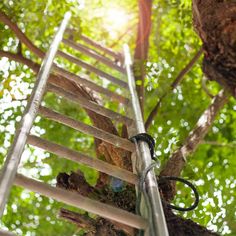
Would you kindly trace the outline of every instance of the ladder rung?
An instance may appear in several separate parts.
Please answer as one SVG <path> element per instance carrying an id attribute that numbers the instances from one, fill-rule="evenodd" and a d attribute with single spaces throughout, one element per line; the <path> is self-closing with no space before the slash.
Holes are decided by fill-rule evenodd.
<path id="1" fill-rule="evenodd" d="M 66 53 L 61 51 L 58 51 L 57 54 L 58 55 L 63 57 L 79 66 L 80 66 L 88 70 L 89 71 L 94 73 L 122 87 L 127 89 L 128 87 L 127 83 L 109 74 L 94 67 L 82 61 L 77 58 Z"/>
<path id="2" fill-rule="evenodd" d="M 54 65 L 53 70 L 55 73 L 64 77 L 71 81 L 72 81 L 78 84 L 81 84 L 99 93 L 101 93 L 107 96 L 111 99 L 119 102 L 124 104 L 128 104 L 129 103 L 129 99 L 124 97 L 98 85 L 90 81 L 65 70 Z"/>
<path id="3" fill-rule="evenodd" d="M 103 51 L 107 54 L 111 56 L 120 60 L 122 60 L 122 58 L 121 54 L 119 54 L 113 51 L 112 50 L 105 47 L 98 43 L 83 35 L 80 35 L 80 39 L 89 44 Z"/>
<path id="4" fill-rule="evenodd" d="M 45 150 L 51 153 L 53 153 L 60 157 L 62 157 L 75 162 L 77 163 L 84 164 L 88 166 L 106 174 L 123 180 L 127 182 L 135 185 L 138 184 L 138 179 L 137 175 L 131 172 L 103 161 L 86 155 L 77 151 L 75 151 L 63 146 L 43 139 L 33 135 L 29 135 L 27 141 L 28 144 L 32 145 Z"/>
<path id="5" fill-rule="evenodd" d="M 57 94 L 57 95 L 62 96 L 71 101 L 75 102 L 79 104 L 83 107 L 90 110 L 95 112 L 96 113 L 104 116 L 117 121 L 125 124 L 128 126 L 130 126 L 133 122 L 133 120 L 116 112 L 115 112 L 89 100 L 78 94 L 74 94 L 67 91 L 59 87 L 50 84 L 47 86 L 47 90 Z"/>
<path id="6" fill-rule="evenodd" d="M 125 69 L 119 66 L 109 59 L 103 56 L 96 53 L 89 48 L 85 46 L 78 43 L 76 43 L 71 40 L 67 39 L 63 39 L 63 43 L 64 43 L 73 48 L 74 49 L 86 54 L 91 57 L 95 58 L 96 60 L 105 64 L 111 68 L 115 69 L 122 73 L 125 73 Z"/>
<path id="7" fill-rule="evenodd" d="M 73 119 L 61 114 L 42 106 L 39 109 L 39 113 L 45 117 L 68 126 L 79 131 L 93 136 L 117 147 L 124 149 L 128 151 L 133 152 L 135 151 L 135 145 L 131 142 L 128 140 L 115 135 L 107 132 L 101 129 L 91 126 L 85 124 L 79 121 Z"/>
<path id="8" fill-rule="evenodd" d="M 47 184 L 31 179 L 19 174 L 18 173 L 15 180 L 15 184 L 22 187 L 27 189 L 41 194 L 45 196 L 50 197 L 56 200 L 67 204 L 84 210 L 98 215 L 107 219 L 113 220 L 120 223 L 139 229 L 147 229 L 147 221 L 142 217 L 110 205 L 102 203 L 98 201 L 93 200 L 83 196 L 77 193 L 68 191 L 55 187 L 53 187 Z"/>

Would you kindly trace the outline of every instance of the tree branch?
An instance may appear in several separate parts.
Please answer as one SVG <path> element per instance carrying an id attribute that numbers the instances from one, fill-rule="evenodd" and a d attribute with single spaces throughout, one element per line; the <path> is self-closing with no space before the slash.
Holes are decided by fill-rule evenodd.
<path id="1" fill-rule="evenodd" d="M 0 50 L 0 57 L 6 57 L 10 59 L 28 66 L 31 69 L 36 73 L 38 73 L 40 66 L 39 64 L 35 63 L 31 60 L 26 58 L 21 54 L 16 54 L 6 51 Z"/>
<path id="2" fill-rule="evenodd" d="M 207 77 L 203 76 L 202 81 L 202 88 L 209 97 L 212 98 L 215 96 L 213 95 L 212 95 L 210 91 L 209 91 L 207 87 L 206 82 L 208 79 Z"/>
<path id="3" fill-rule="evenodd" d="M 166 91 L 159 99 L 156 105 L 155 105 L 153 109 L 150 113 L 145 123 L 145 129 L 147 132 L 150 127 L 152 123 L 152 122 L 157 114 L 160 107 L 163 99 L 166 97 L 167 93 Z"/>
<path id="4" fill-rule="evenodd" d="M 196 62 L 202 54 L 203 53 L 203 49 L 202 46 L 190 61 L 184 68 L 177 76 L 173 83 L 171 85 L 172 89 L 176 88 L 178 84 L 182 81 L 183 77 L 187 74 Z"/>
<path id="5" fill-rule="evenodd" d="M 141 84 L 136 86 L 142 112 L 143 112 L 144 102 L 144 79 L 146 72 L 145 70 L 147 57 L 148 55 L 149 41 L 149 37 L 151 29 L 151 25 L 152 5 L 152 0 L 139 0 L 139 19 L 137 37 L 136 42 L 136 46 L 134 56 L 134 70 L 135 80 L 140 82 Z"/>
<path id="6" fill-rule="evenodd" d="M 215 146 L 224 147 L 232 148 L 236 148 L 236 144 L 235 142 L 229 143 L 223 143 L 216 141 L 210 141 L 204 140 L 199 143 L 201 144 L 211 145 Z"/>
<path id="7" fill-rule="evenodd" d="M 190 133 L 184 142 L 184 144 L 173 153 L 163 169 L 160 174 L 162 176 L 180 176 L 181 172 L 186 164 L 186 158 L 196 150 L 199 145 L 206 135 L 213 122 L 215 118 L 218 113 L 228 101 L 229 94 L 225 90 L 221 90 L 213 99 L 212 102 L 208 108 L 204 112 L 200 117 L 196 124 L 194 129 Z M 172 199 L 175 193 L 172 187 L 172 190 L 173 191 L 166 196 L 167 200 Z M 174 183 L 173 186 L 174 188 Z"/>
<path id="8" fill-rule="evenodd" d="M 182 81 L 183 77 L 188 73 L 199 58 L 201 55 L 203 51 L 203 50 L 201 47 L 198 51 L 190 61 L 180 72 L 177 76 L 175 80 L 172 83 L 170 89 L 167 90 L 159 99 L 157 103 L 152 110 L 149 115 L 145 123 L 145 129 L 148 130 L 152 122 L 157 114 L 158 111 L 162 101 L 168 94 L 169 91 L 171 91 L 176 88 L 178 84 Z"/>
<path id="9" fill-rule="evenodd" d="M 45 54 L 45 53 L 35 46 L 28 38 L 19 28 L 17 25 L 18 24 L 13 23 L 9 18 L 4 12 L 0 11 L 0 21 L 9 26 L 9 27 L 15 34 L 19 40 L 23 43 L 34 53 L 41 58 L 43 58 Z"/>

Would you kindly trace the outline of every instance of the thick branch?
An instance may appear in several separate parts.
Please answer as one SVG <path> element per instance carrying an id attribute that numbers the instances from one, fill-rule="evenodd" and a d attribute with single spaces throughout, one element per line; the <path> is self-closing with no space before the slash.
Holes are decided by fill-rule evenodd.
<path id="1" fill-rule="evenodd" d="M 190 133 L 190 134 L 186 139 L 184 143 L 180 148 L 175 151 L 167 162 L 164 168 L 161 172 L 160 176 L 180 176 L 181 172 L 183 169 L 186 163 L 186 158 L 191 154 L 194 152 L 206 135 L 214 120 L 219 111 L 223 108 L 223 106 L 227 103 L 229 95 L 226 91 L 222 90 L 223 91 L 220 91 L 218 95 L 214 97 L 210 106 L 206 109 L 197 122 L 196 126 L 195 127 Z"/>
<path id="2" fill-rule="evenodd" d="M 194 27 L 202 41 L 204 50 L 203 71 L 209 79 L 213 79 L 215 80 L 225 87 L 230 90 L 233 95 L 236 96 L 236 49 L 235 45 L 236 41 L 235 33 L 236 29 L 236 1 L 231 1 L 207 0 L 201 1 L 197 0 L 193 0 L 193 21 Z"/>
<path id="3" fill-rule="evenodd" d="M 139 19 L 137 37 L 136 42 L 136 46 L 134 56 L 134 63 L 135 80 L 140 82 L 141 84 L 137 86 L 137 91 L 139 98 L 141 109 L 143 112 L 144 100 L 144 78 L 146 73 L 145 70 L 145 66 L 148 54 L 149 42 L 149 38 L 151 27 L 151 18 L 152 4 L 152 0 L 139 0 Z"/>
<path id="4" fill-rule="evenodd" d="M 181 172 L 186 164 L 186 158 L 195 151 L 202 141 L 206 135 L 213 122 L 215 118 L 218 113 L 228 101 L 229 94 L 225 90 L 221 90 L 218 95 L 214 97 L 211 104 L 204 112 L 199 119 L 194 129 L 192 130 L 182 146 L 175 151 L 167 162 L 164 168 L 159 175 L 163 176 L 180 176 Z M 176 192 L 175 189 L 175 182 L 169 183 L 167 182 L 160 185 L 160 187 L 163 193 L 163 197 L 168 201 L 171 201 L 174 197 Z"/>
<path id="5" fill-rule="evenodd" d="M 81 214 L 62 208 L 60 211 L 59 216 L 70 222 L 87 231 L 86 235 L 88 236 L 92 236 L 92 235 L 96 236 L 105 235 L 122 235 L 131 236 L 135 235 L 135 230 L 132 228 L 118 223 L 114 221 L 112 221 L 105 219 L 99 217 L 95 219 L 93 219 L 83 214 Z"/>

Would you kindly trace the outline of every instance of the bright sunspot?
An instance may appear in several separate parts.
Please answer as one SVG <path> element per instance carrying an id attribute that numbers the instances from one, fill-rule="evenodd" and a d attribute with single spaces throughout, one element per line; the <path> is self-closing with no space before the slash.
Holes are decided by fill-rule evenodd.
<path id="1" fill-rule="evenodd" d="M 109 9 L 104 15 L 105 27 L 110 33 L 112 37 L 117 37 L 117 33 L 120 32 L 124 32 L 126 28 L 127 23 L 130 19 L 130 17 L 123 9 L 113 8 L 114 9 Z"/>

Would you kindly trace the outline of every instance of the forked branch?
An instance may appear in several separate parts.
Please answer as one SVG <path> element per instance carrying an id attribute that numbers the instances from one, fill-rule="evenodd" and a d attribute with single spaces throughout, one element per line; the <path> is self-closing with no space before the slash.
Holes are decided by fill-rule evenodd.
<path id="1" fill-rule="evenodd" d="M 162 176 L 180 176 L 181 172 L 185 166 L 187 157 L 195 151 L 204 138 L 208 132 L 215 118 L 218 113 L 228 101 L 229 94 L 225 90 L 221 90 L 218 95 L 213 98 L 212 102 L 209 107 L 205 110 L 198 120 L 194 128 L 184 142 L 184 144 L 180 147 L 173 153 L 163 169 L 160 174 Z M 174 191 L 171 193 L 171 197 L 167 197 L 170 199 L 174 196 Z"/>

